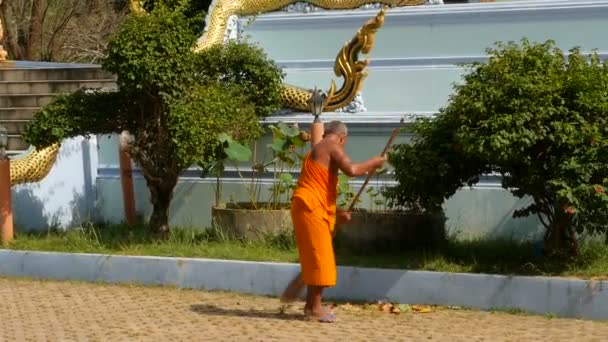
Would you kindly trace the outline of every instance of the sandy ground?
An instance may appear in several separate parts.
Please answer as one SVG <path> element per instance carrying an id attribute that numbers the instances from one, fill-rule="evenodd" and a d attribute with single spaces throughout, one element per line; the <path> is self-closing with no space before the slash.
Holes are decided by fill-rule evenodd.
<path id="1" fill-rule="evenodd" d="M 0 278 L 0 341 L 241 341 L 497 341 L 608 341 L 608 323 L 588 321 L 559 319 L 543 316 L 435 308 L 429 313 L 404 312 L 400 314 L 383 313 L 374 306 L 366 309 L 361 306 L 339 305 L 333 309 L 340 321 L 329 325 L 305 321 L 301 312 L 302 304 L 295 304 L 283 310 L 277 299 L 224 293 L 136 286 L 118 286 L 69 282 L 40 281 Z"/>

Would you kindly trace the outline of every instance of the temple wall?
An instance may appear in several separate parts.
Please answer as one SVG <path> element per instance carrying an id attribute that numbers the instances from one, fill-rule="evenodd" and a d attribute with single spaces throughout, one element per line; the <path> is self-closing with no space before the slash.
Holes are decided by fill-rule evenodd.
<path id="1" fill-rule="evenodd" d="M 348 148 L 354 160 L 362 160 L 380 152 L 390 132 L 405 114 L 432 115 L 446 103 L 454 82 L 459 82 L 463 69 L 458 64 L 485 60 L 484 51 L 496 41 L 520 40 L 523 36 L 535 42 L 553 38 L 564 51 L 578 45 L 585 51 L 596 49 L 605 57 L 608 53 L 608 41 L 604 38 L 608 24 L 608 1 L 523 1 L 454 5 L 433 5 L 389 10 L 383 28 L 378 32 L 367 79 L 362 90 L 364 112 L 327 114 L 322 115 L 323 120 L 339 119 L 347 122 L 352 132 Z M 376 14 L 378 10 L 354 10 L 350 11 L 320 11 L 309 13 L 279 12 L 257 16 L 251 25 L 247 25 L 248 18 L 241 18 L 238 24 L 242 35 L 263 47 L 273 59 L 285 68 L 287 83 L 307 87 L 327 88 L 333 75 L 333 61 L 337 52 L 354 34 L 361 25 Z M 527 203 L 526 199 L 518 200 L 500 187 L 500 178 L 486 177 L 472 189 L 463 189 L 444 203 L 449 229 L 463 237 L 500 236 L 523 238 L 537 236 L 540 226 L 536 218 L 512 219 L 512 211 Z M 200 179 L 195 169 L 186 172 L 178 185 L 171 211 L 171 220 L 174 225 L 204 227 L 211 223 L 211 208 L 214 198 L 214 179 Z M 96 206 L 99 216 L 105 219 L 117 221 L 122 220 L 122 210 L 116 138 L 100 138 L 96 184 Z M 229 173 L 224 182 L 224 200 L 247 198 L 242 181 L 235 173 Z M 139 172 L 135 176 L 138 210 L 147 215 L 150 211 L 147 190 Z M 268 118 L 267 123 L 282 121 L 300 123 L 302 128 L 312 121 L 309 113 L 291 113 Z M 400 142 L 406 142 L 409 137 L 403 135 Z"/>

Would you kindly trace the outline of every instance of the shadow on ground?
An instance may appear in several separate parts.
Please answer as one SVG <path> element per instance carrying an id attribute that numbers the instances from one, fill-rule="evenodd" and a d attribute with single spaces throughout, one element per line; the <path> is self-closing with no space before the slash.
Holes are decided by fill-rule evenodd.
<path id="1" fill-rule="evenodd" d="M 243 309 L 223 308 L 215 305 L 205 304 L 195 304 L 190 306 L 191 311 L 204 315 L 223 316 L 245 317 L 254 318 L 270 319 L 289 320 L 304 320 L 304 314 L 289 313 L 285 313 L 278 310 L 268 310 L 260 309 L 262 310 L 248 309 L 250 310 Z"/>

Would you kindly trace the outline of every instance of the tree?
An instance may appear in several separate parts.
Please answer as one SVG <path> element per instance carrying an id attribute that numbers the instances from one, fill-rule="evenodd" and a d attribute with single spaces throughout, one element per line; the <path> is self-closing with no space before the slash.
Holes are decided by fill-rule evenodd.
<path id="1" fill-rule="evenodd" d="M 10 58 L 16 60 L 71 61 L 96 62 L 100 54 L 104 49 L 110 35 L 123 19 L 126 13 L 126 9 L 117 10 L 112 2 L 105 0 L 7 0 L 0 2 L 0 20 L 5 33 L 4 44 L 9 53 Z"/>
<path id="2" fill-rule="evenodd" d="M 218 133 L 222 131 L 242 143 L 258 138 L 261 131 L 259 119 L 277 110 L 279 105 L 279 91 L 283 76 L 281 70 L 260 49 L 238 42 L 213 47 L 198 54 L 193 52 L 196 39 L 193 23 L 198 17 L 186 18 L 181 7 L 171 11 L 166 6 L 156 6 L 150 15 L 129 17 L 109 44 L 108 53 L 102 64 L 104 69 L 117 75 L 118 92 L 82 91 L 60 97 L 37 113 L 24 135 L 24 139 L 39 148 L 72 136 L 130 131 L 134 136 L 130 154 L 141 168 L 149 190 L 153 207 L 150 223 L 153 230 L 163 233 L 168 231 L 168 211 L 174 188 L 181 172 L 193 164 L 207 164 L 216 159 L 221 144 L 218 140 Z"/>
<path id="3" fill-rule="evenodd" d="M 57 44 L 50 57 L 54 60 L 73 63 L 100 63 L 105 56 L 108 43 L 113 34 L 125 19 L 128 13 L 128 8 L 116 8 L 109 0 L 89 0 L 84 2 L 87 6 L 73 19 L 69 21 L 64 30 L 59 38 L 60 44 Z"/>
<path id="4" fill-rule="evenodd" d="M 184 12 L 186 16 L 191 17 L 201 15 L 199 14 L 207 12 L 213 0 L 145 0 L 142 1 L 144 8 L 148 11 L 154 10 L 155 5 L 159 4 L 174 8 L 178 6 L 184 6 Z M 128 3 L 128 0 L 117 0 L 125 3 Z"/>
<path id="5" fill-rule="evenodd" d="M 399 185 L 387 191 L 395 204 L 417 203 L 429 208 L 438 208 L 444 200 L 466 183 L 475 184 L 483 173 L 496 172 L 503 176 L 502 186 L 518 197 L 530 197 L 532 204 L 515 212 L 516 217 L 537 215 L 546 230 L 544 238 L 546 251 L 553 254 L 570 255 L 577 253 L 576 235 L 586 230 L 592 233 L 606 232 L 608 215 L 608 153 L 608 65 L 601 62 L 597 54 L 585 56 L 577 49 L 571 49 L 568 57 L 550 41 L 536 45 L 524 40 L 520 43 L 497 43 L 496 48 L 488 49 L 489 63 L 471 65 L 465 75 L 463 84 L 457 85 L 447 105 L 434 120 L 421 120 L 413 127 L 417 135 L 412 146 L 400 146 L 390 159 L 395 163 Z"/>

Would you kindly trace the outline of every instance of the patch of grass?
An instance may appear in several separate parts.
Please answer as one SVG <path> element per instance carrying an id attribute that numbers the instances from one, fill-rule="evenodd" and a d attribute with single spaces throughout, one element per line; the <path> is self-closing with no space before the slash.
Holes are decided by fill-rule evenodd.
<path id="1" fill-rule="evenodd" d="M 10 249 L 84 253 L 94 253 L 128 255 L 143 255 L 177 257 L 192 257 L 222 259 L 234 259 L 252 261 L 296 262 L 298 258 L 295 246 L 286 246 L 284 237 L 272 237 L 259 242 L 250 241 L 230 237 L 219 229 L 174 229 L 166 240 L 158 240 L 144 224 L 132 227 L 124 225 L 88 224 L 82 227 L 65 231 L 54 231 L 42 233 L 19 233 L 9 247 Z"/>
<path id="2" fill-rule="evenodd" d="M 488 311 L 493 314 L 496 313 L 500 313 L 513 315 L 520 316 L 534 316 L 541 317 L 541 316 L 548 320 L 557 319 L 558 317 L 555 313 L 549 312 L 542 314 L 527 311 L 522 309 L 516 308 L 494 308 L 489 310 Z"/>
<path id="3" fill-rule="evenodd" d="M 533 313 L 531 313 L 522 309 L 514 308 L 494 308 L 489 310 L 490 313 L 504 313 L 514 315 L 522 315 L 526 316 L 533 315 Z"/>
<path id="4" fill-rule="evenodd" d="M 437 249 L 427 249 L 389 250 L 357 255 L 344 251 L 338 251 L 337 255 L 338 263 L 345 265 L 362 266 L 374 266 L 386 268 L 393 268 L 464 273 L 482 273 L 511 275 L 550 276 L 564 276 L 568 277 L 608 279 L 608 246 L 598 241 L 588 241 L 581 244 L 580 253 L 576 258 L 566 261 L 544 257 L 537 244 L 507 240 L 482 240 L 460 241 L 450 239 Z"/>
<path id="5" fill-rule="evenodd" d="M 131 227 L 125 225 L 87 224 L 82 227 L 65 231 L 54 230 L 42 233 L 20 233 L 10 245 L 10 249 L 68 252 L 186 257 L 256 261 L 298 262 L 298 254 L 293 235 L 287 234 L 268 236 L 260 241 L 251 241 L 230 236 L 219 229 L 174 229 L 166 240 L 159 240 L 143 225 Z M 338 265 L 367 267 L 471 273 L 484 273 L 514 275 L 538 275 L 604 279 L 608 278 L 608 246 L 598 241 L 588 241 L 581 243 L 579 256 L 569 261 L 557 260 L 544 257 L 537 244 L 503 240 L 483 240 L 461 241 L 450 239 L 437 248 L 396 249 L 388 248 L 360 253 L 338 247 L 336 253 Z"/>
<path id="6" fill-rule="evenodd" d="M 557 318 L 557 315 L 554 313 L 546 313 L 545 316 L 545 318 L 549 320 Z"/>

